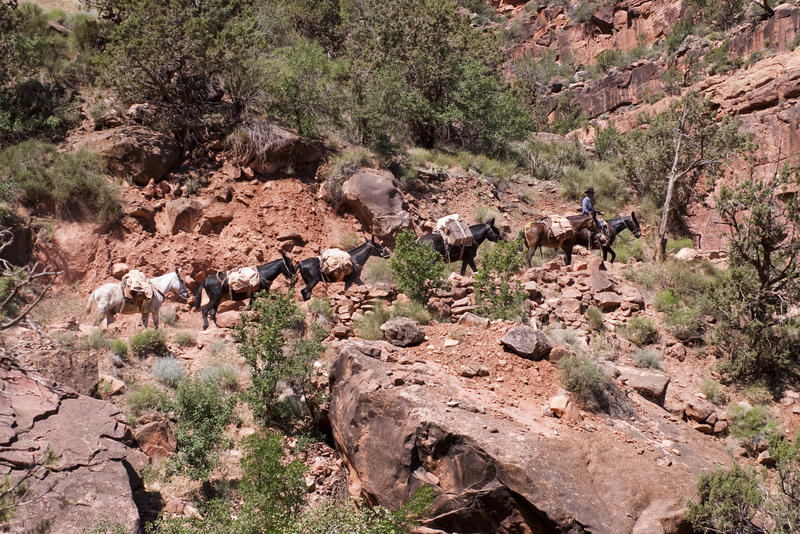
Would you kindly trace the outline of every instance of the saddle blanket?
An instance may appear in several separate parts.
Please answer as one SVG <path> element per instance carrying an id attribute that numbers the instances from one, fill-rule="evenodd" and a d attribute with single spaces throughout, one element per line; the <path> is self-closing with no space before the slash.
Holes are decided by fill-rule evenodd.
<path id="1" fill-rule="evenodd" d="M 123 297 L 128 300 L 150 300 L 153 296 L 153 289 L 143 272 L 136 270 L 131 270 L 122 277 L 121 281 L 123 293 Z"/>
<path id="2" fill-rule="evenodd" d="M 472 244 L 473 240 L 472 234 L 466 222 L 462 220 L 458 214 L 451 214 L 437 220 L 434 232 L 439 233 L 450 246 L 468 246 Z"/>
<path id="3" fill-rule="evenodd" d="M 243 267 L 228 272 L 227 277 L 228 283 L 231 290 L 237 292 L 247 292 L 257 290 L 260 286 L 260 277 L 256 268 L 252 267 Z"/>
<path id="4" fill-rule="evenodd" d="M 320 256 L 320 267 L 322 272 L 326 278 L 339 282 L 354 271 L 354 267 L 352 258 L 348 252 L 341 249 L 333 248 L 322 252 Z"/>

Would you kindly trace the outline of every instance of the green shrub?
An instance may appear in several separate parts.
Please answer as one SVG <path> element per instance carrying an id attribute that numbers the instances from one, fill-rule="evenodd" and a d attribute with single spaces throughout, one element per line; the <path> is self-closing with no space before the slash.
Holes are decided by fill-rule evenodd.
<path id="1" fill-rule="evenodd" d="M 626 264 L 633 260 L 637 260 L 641 262 L 646 260 L 641 240 L 633 236 L 626 233 L 627 234 L 619 234 L 616 238 L 613 247 L 616 254 L 615 262 Z"/>
<path id="2" fill-rule="evenodd" d="M 618 149 L 622 142 L 622 136 L 618 130 L 613 125 L 609 124 L 607 127 L 598 129 L 594 142 L 597 155 L 601 160 L 608 160 L 617 154 Z"/>
<path id="3" fill-rule="evenodd" d="M 594 14 L 599 8 L 602 3 L 598 0 L 580 0 L 570 14 L 570 18 L 574 21 L 580 23 L 588 23 Z"/>
<path id="4" fill-rule="evenodd" d="M 371 311 L 366 312 L 363 318 L 354 322 L 354 326 L 360 337 L 364 339 L 375 340 L 382 339 L 383 335 L 380 326 L 387 321 L 392 318 L 391 311 L 380 303 L 377 303 Z"/>
<path id="5" fill-rule="evenodd" d="M 763 380 L 759 380 L 749 384 L 744 388 L 742 392 L 747 401 L 753 404 L 762 404 L 766 405 L 774 400 L 772 391 L 767 383 Z"/>
<path id="6" fill-rule="evenodd" d="M 186 374 L 185 370 L 181 364 L 177 359 L 170 357 L 158 358 L 155 362 L 151 370 L 151 374 L 155 380 L 164 385 L 173 388 L 177 387 Z"/>
<path id="7" fill-rule="evenodd" d="M 701 391 L 709 401 L 716 405 L 720 405 L 726 403 L 726 396 L 721 390 L 718 382 L 708 379 L 710 380 L 704 380 L 701 386 Z"/>
<path id="8" fill-rule="evenodd" d="M 592 411 L 607 411 L 611 403 L 609 397 L 610 391 L 614 387 L 609 377 L 598 368 L 590 358 L 583 356 L 571 356 L 558 361 L 560 381 L 563 385 L 585 409 Z"/>
<path id="9" fill-rule="evenodd" d="M 660 369 L 661 359 L 661 355 L 657 350 L 649 349 L 638 349 L 634 355 L 634 361 L 637 367 L 644 368 Z"/>
<path id="10" fill-rule="evenodd" d="M 362 280 L 369 283 L 375 284 L 379 283 L 390 284 L 392 283 L 392 272 L 389 266 L 388 260 L 384 259 L 384 258 L 372 257 L 365 266 L 362 272 Z"/>
<path id="11" fill-rule="evenodd" d="M 666 330 L 673 336 L 682 341 L 689 341 L 698 338 L 702 330 L 702 324 L 700 318 L 700 310 L 690 307 L 683 307 L 666 315 L 665 320 Z"/>
<path id="12" fill-rule="evenodd" d="M 233 399 L 224 397 L 216 384 L 198 379 L 183 379 L 178 387 L 175 408 L 179 417 L 175 429 L 175 435 L 178 445 L 179 453 L 174 458 L 176 467 L 193 478 L 205 479 L 217 463 L 218 456 L 216 452 L 228 445 L 228 441 L 222 439 L 222 434 L 226 426 L 234 420 Z"/>
<path id="13" fill-rule="evenodd" d="M 585 315 L 591 329 L 593 330 L 600 331 L 604 329 L 603 314 L 599 307 L 592 305 L 587 308 Z"/>
<path id="14" fill-rule="evenodd" d="M 436 289 L 444 287 L 446 268 L 439 253 L 430 246 L 418 243 L 415 234 L 409 230 L 403 230 L 397 235 L 395 248 L 388 264 L 399 290 L 415 301 L 426 304 L 432 294 Z"/>
<path id="15" fill-rule="evenodd" d="M 653 306 L 655 309 L 661 312 L 673 312 L 680 303 L 680 297 L 671 289 L 667 289 L 657 293 L 654 299 Z"/>
<path id="16" fill-rule="evenodd" d="M 112 353 L 122 358 L 127 357 L 128 349 L 128 345 L 122 340 L 118 338 L 114 338 L 110 343 L 110 348 Z"/>
<path id="17" fill-rule="evenodd" d="M 166 334 L 163 330 L 147 329 L 139 333 L 133 335 L 129 339 L 130 350 L 135 357 L 143 358 L 148 355 L 165 356 L 168 352 L 166 344 Z"/>
<path id="18" fill-rule="evenodd" d="M 164 310 L 160 313 L 159 318 L 165 325 L 170 326 L 174 326 L 177 322 L 177 311 L 171 307 Z"/>
<path id="19" fill-rule="evenodd" d="M 672 27 L 670 33 L 666 36 L 665 44 L 668 54 L 673 54 L 683 43 L 685 39 L 695 31 L 694 25 L 691 19 L 685 18 L 680 18 Z"/>
<path id="20" fill-rule="evenodd" d="M 167 404 L 167 398 L 163 391 L 153 384 L 145 384 L 140 387 L 127 393 L 125 400 L 129 410 L 133 416 L 138 417 L 149 411 L 163 411 Z"/>
<path id="21" fill-rule="evenodd" d="M 478 271 L 475 275 L 475 296 L 478 313 L 488 317 L 522 321 L 524 315 L 523 304 L 527 295 L 520 281 L 511 279 L 523 268 L 524 260 L 520 250 L 520 244 L 519 240 L 509 242 L 498 241 L 493 248 L 486 250 L 481 259 Z"/>
<path id="22" fill-rule="evenodd" d="M 34 210 L 37 215 L 54 214 L 62 218 L 72 219 L 91 218 L 106 222 L 120 213 L 119 190 L 103 176 L 103 162 L 99 157 L 83 149 L 73 153 L 61 153 L 56 146 L 38 141 L 27 141 L 0 151 L 0 185 L 1 201 L 6 202 L 18 201 Z"/>
<path id="23" fill-rule="evenodd" d="M 636 316 L 630 319 L 625 327 L 624 331 L 627 338 L 637 346 L 643 346 L 653 343 L 657 340 L 658 334 L 654 324 L 650 319 Z"/>
<path id="24" fill-rule="evenodd" d="M 745 61 L 740 57 L 732 55 L 729 51 L 729 43 L 726 41 L 721 44 L 706 54 L 704 61 L 708 65 L 709 73 L 713 75 L 725 73 L 740 68 Z"/>
<path id="25" fill-rule="evenodd" d="M 760 450 L 779 429 L 779 423 L 770 414 L 766 407 L 758 405 L 750 409 L 737 405 L 729 407 L 728 412 L 730 423 L 730 433 L 738 439 L 751 456 L 756 456 Z"/>
<path id="26" fill-rule="evenodd" d="M 176 344 L 181 347 L 187 347 L 196 345 L 196 340 L 194 336 L 190 333 L 186 332 L 177 332 L 173 337 L 172 341 Z"/>
<path id="27" fill-rule="evenodd" d="M 485 204 L 481 204 L 474 207 L 471 215 L 476 223 L 484 223 L 494 219 L 499 218 L 500 214 L 496 208 L 489 206 Z"/>
<path id="28" fill-rule="evenodd" d="M 223 390 L 235 391 L 239 388 L 238 379 L 238 373 L 236 368 L 228 363 L 221 362 L 212 363 L 201 369 L 197 374 L 198 379 L 211 383 L 216 384 Z"/>
<path id="29" fill-rule="evenodd" d="M 675 253 L 684 248 L 694 248 L 694 240 L 689 237 L 679 238 L 681 239 L 672 240 L 668 240 L 667 247 L 667 252 Z"/>
<path id="30" fill-rule="evenodd" d="M 251 384 L 245 396 L 256 417 L 264 421 L 280 423 L 287 422 L 285 413 L 280 413 L 279 382 L 285 383 L 300 395 L 305 397 L 308 408 L 313 412 L 317 407 L 319 400 L 311 380 L 314 362 L 324 350 L 321 342 L 327 336 L 327 332 L 315 325 L 308 337 L 299 337 L 290 343 L 289 338 L 290 331 L 302 328 L 303 316 L 289 291 L 287 295 L 259 292 L 249 305 L 247 314 L 243 314 L 241 324 L 236 327 L 234 334 L 239 353 L 245 360 L 251 372 Z"/>

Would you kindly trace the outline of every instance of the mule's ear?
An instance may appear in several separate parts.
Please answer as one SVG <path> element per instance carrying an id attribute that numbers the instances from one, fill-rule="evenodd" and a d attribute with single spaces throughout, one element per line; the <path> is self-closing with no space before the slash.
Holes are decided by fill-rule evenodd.
<path id="1" fill-rule="evenodd" d="M 487 222 L 492 226 L 494 226 L 495 221 L 495 217 L 493 217 Z"/>
<path id="2" fill-rule="evenodd" d="M 638 221 L 634 211 L 632 211 L 631 214 L 631 216 L 634 222 L 636 222 L 638 225 Z"/>
<path id="3" fill-rule="evenodd" d="M 180 275 L 180 268 L 178 267 L 175 268 L 175 273 L 178 275 Z"/>

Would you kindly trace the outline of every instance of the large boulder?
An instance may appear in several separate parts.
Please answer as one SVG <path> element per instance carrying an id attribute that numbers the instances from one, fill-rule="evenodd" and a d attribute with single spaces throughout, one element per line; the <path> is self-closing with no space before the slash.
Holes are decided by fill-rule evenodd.
<path id="1" fill-rule="evenodd" d="M 396 346 L 405 347 L 421 344 L 425 338 L 425 333 L 419 327 L 416 321 L 405 317 L 395 317 L 385 322 L 380 328 L 385 340 Z"/>
<path id="2" fill-rule="evenodd" d="M 240 164 L 248 167 L 259 174 L 273 174 L 286 167 L 293 167 L 295 171 L 304 166 L 311 166 L 315 168 L 322 156 L 322 152 L 319 145 L 305 141 L 296 133 L 275 124 L 265 123 L 251 123 L 241 127 L 228 138 L 228 145 L 234 153 Z"/>
<path id="3" fill-rule="evenodd" d="M 34 468 L 34 483 L 28 485 L 29 491 L 17 504 L 7 527 L 10 532 L 30 532 L 49 524 L 62 534 L 81 534 L 102 521 L 122 525 L 126 532 L 138 532 L 141 524 L 132 489 L 141 482 L 136 472 L 149 461 L 143 453 L 126 445 L 130 440 L 130 429 L 124 423 L 124 416 L 113 404 L 62 389 L 35 373 L 20 367 L 8 359 L 0 360 L 0 473 L 9 475 L 14 484 Z M 53 458 L 46 466 L 42 466 L 48 457 Z"/>
<path id="4" fill-rule="evenodd" d="M 638 417 L 631 420 L 593 419 L 590 427 L 573 427 L 556 418 L 531 416 L 546 407 L 520 394 L 518 409 L 500 401 L 488 406 L 494 393 L 469 381 L 469 387 L 461 386 L 462 379 L 432 360 L 421 364 L 398 348 L 394 354 L 379 346 L 365 342 L 344 342 L 330 372 L 330 419 L 334 440 L 351 474 L 351 490 L 374 502 L 393 509 L 405 503 L 422 485 L 432 484 L 437 497 L 424 526 L 449 532 L 490 532 L 504 534 L 523 532 L 591 532 L 601 534 L 641 533 L 664 518 L 662 532 L 676 534 L 682 524 L 680 512 L 688 498 L 694 496 L 698 475 L 704 470 L 731 464 L 728 456 L 682 422 L 664 419 L 662 409 L 634 398 Z"/>
<path id="5" fill-rule="evenodd" d="M 365 168 L 360 168 L 345 181 L 342 186 L 343 203 L 370 232 L 383 239 L 391 237 L 399 230 L 411 227 L 411 219 L 401 193 L 395 184 L 393 175 L 389 171 Z"/>
<path id="6" fill-rule="evenodd" d="M 510 329 L 503 337 L 500 341 L 504 348 L 524 358 L 535 360 L 541 360 L 548 357 L 552 348 L 551 344 L 542 332 L 526 326 L 518 326 Z"/>
<path id="7" fill-rule="evenodd" d="M 152 459 L 157 459 L 169 457 L 177 451 L 177 442 L 169 422 L 165 420 L 157 420 L 138 426 L 133 435 L 133 436 L 141 450 Z"/>
<path id="8" fill-rule="evenodd" d="M 150 180 L 159 181 L 179 163 L 182 154 L 180 148 L 172 137 L 141 126 L 123 126 L 87 134 L 75 148 L 86 148 L 91 151 L 98 153 L 106 158 L 109 172 L 117 176 L 131 179 L 135 184 L 143 186 L 148 184 Z"/>
<path id="9" fill-rule="evenodd" d="M 189 233 L 192 232 L 196 224 L 200 219 L 202 215 L 202 205 L 199 201 L 189 198 L 182 197 L 167 202 L 163 210 L 155 215 L 155 222 L 158 233 L 166 235 L 174 235 L 181 231 Z"/>

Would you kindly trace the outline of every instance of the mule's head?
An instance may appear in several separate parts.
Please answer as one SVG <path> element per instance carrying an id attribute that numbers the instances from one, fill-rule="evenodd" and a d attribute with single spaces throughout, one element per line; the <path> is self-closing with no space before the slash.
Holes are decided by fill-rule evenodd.
<path id="1" fill-rule="evenodd" d="M 281 249 L 280 253 L 282 257 L 282 262 L 281 273 L 289 279 L 293 281 L 297 278 L 297 266 L 293 264 L 289 256 Z"/>
<path id="2" fill-rule="evenodd" d="M 373 254 L 382 258 L 389 258 L 390 254 L 389 250 L 381 244 L 376 241 L 374 235 L 365 241 L 368 243 L 372 250 Z"/>
<path id="3" fill-rule="evenodd" d="M 641 229 L 637 218 L 634 211 L 631 214 L 630 220 L 626 220 L 626 225 L 636 238 L 641 238 Z"/>
<path id="4" fill-rule="evenodd" d="M 182 278 L 180 273 L 180 269 L 176 266 L 175 272 L 177 279 L 177 283 L 178 287 L 177 287 L 176 291 L 181 298 L 185 299 L 189 297 L 189 291 Z"/>
<path id="5" fill-rule="evenodd" d="M 490 220 L 485 223 L 488 227 L 488 230 L 486 238 L 490 241 L 495 242 L 499 241 L 501 238 L 501 233 L 499 229 L 495 225 L 495 219 L 493 216 Z"/>

